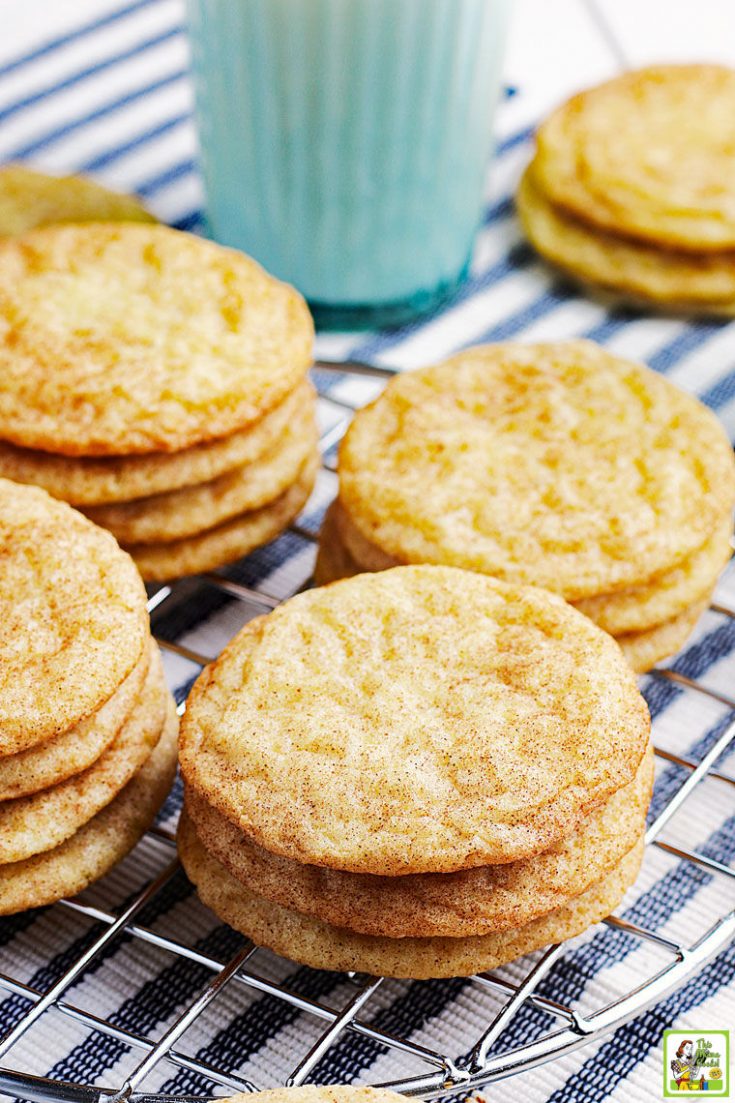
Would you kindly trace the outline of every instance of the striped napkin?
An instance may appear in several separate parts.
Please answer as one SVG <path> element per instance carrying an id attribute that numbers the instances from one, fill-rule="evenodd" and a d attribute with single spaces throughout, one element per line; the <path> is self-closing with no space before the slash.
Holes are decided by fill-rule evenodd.
<path id="1" fill-rule="evenodd" d="M 75 0 L 75 5 L 54 5 L 48 0 L 4 0 L 0 41 L 0 161 L 24 160 L 51 171 L 84 171 L 117 188 L 139 192 L 163 220 L 190 231 L 199 228 L 201 207 L 181 6 L 176 0 L 137 0 L 124 6 L 104 0 Z M 391 332 L 319 337 L 318 356 L 328 359 L 352 358 L 402 369 L 430 362 L 471 344 L 517 337 L 530 340 L 585 336 L 648 364 L 703 399 L 735 435 L 735 325 L 697 323 L 606 309 L 577 295 L 540 264 L 521 237 L 510 196 L 528 155 L 533 119 L 521 93 L 507 96 L 500 113 L 498 149 L 488 181 L 484 221 L 469 281 L 439 315 Z M 156 1041 L 212 976 L 201 958 L 229 959 L 242 942 L 200 906 L 180 874 L 157 894 L 138 921 L 152 930 L 195 948 L 194 960 L 183 960 L 128 934 L 113 942 L 67 990 L 64 1001 L 113 1025 L 94 1031 L 81 1016 L 53 1010 L 40 1017 L 0 1064 L 57 1079 L 119 1087 L 147 1052 L 126 1043 L 123 1032 Z M 660 1098 L 663 1078 L 662 1033 L 669 1027 L 694 1032 L 735 1028 L 735 948 L 731 944 L 674 992 L 610 1035 L 484 1091 L 488 1099 L 518 1097 L 530 1103 Z M 325 1022 L 240 984 L 230 983 L 177 1044 L 178 1053 L 197 1059 L 200 1071 L 165 1060 L 155 1066 L 143 1084 L 148 1091 L 209 1096 L 243 1079 L 260 1087 L 277 1085 L 320 1035 Z M 73 963 L 95 932 L 93 908 L 117 909 L 171 857 L 165 843 L 148 843 L 84 896 L 87 914 L 61 907 L 0 921 L 0 1035 L 9 1030 L 29 1007 L 23 986 L 42 993 Z M 735 620 L 713 611 L 704 616 L 688 649 L 673 663 L 677 673 L 707 685 L 713 697 L 657 677 L 643 679 L 659 747 L 696 762 L 717 743 L 733 719 Z M 362 1021 L 455 1058 L 467 1053 L 503 1003 L 498 993 L 468 979 L 448 982 L 384 982 L 361 1012 Z M 672 850 L 650 848 L 641 877 L 619 914 L 661 936 L 689 946 L 735 904 L 735 882 L 680 861 Z M 603 925 L 574 942 L 538 985 L 537 995 L 568 1004 L 584 1017 L 617 999 L 671 960 L 660 947 Z M 255 609 L 189 582 L 155 617 L 158 634 L 213 657 Z M 313 564 L 313 533 L 334 490 L 334 476 L 325 471 L 302 522 L 306 533 L 289 533 L 228 571 L 232 579 L 283 597 L 305 581 Z M 713 777 L 699 786 L 667 824 L 661 837 L 670 846 L 697 850 L 731 868 L 735 865 L 735 809 L 732 784 Z M 427 1070 L 411 1057 L 351 1033 L 337 1040 L 316 1069 L 316 1080 L 389 1083 Z M 351 995 L 349 978 L 300 968 L 267 954 L 258 954 L 258 968 L 268 981 L 283 981 L 305 998 L 339 1009 Z M 537 1006 L 526 1005 L 490 1049 L 493 1057 L 542 1037 L 556 1024 Z M 321 389 L 342 402 L 360 403 L 375 392 L 376 384 L 344 375 L 316 373 Z M 659 757 L 652 819 L 690 775 L 687 769 Z M 183 657 L 166 655 L 167 673 L 181 700 L 198 668 Z M 336 431 L 345 411 L 326 401 L 321 408 L 322 429 Z M 721 583 L 718 600 L 735 606 L 735 571 Z M 517 984 L 530 968 L 528 960 L 508 966 L 500 975 Z M 163 825 L 174 825 L 179 794 L 175 791 L 163 812 Z M 722 754 L 716 769 L 733 776 L 733 755 Z M 205 1065 L 228 1072 L 229 1081 L 203 1075 Z"/>

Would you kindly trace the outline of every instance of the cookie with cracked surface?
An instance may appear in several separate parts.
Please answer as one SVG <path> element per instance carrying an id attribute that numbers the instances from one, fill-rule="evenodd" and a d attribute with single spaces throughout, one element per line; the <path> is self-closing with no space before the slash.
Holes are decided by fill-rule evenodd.
<path id="1" fill-rule="evenodd" d="M 67 732 L 110 699 L 141 658 L 148 644 L 150 630 L 145 589 L 131 559 L 120 549 L 111 534 L 97 527 L 69 506 L 54 499 L 40 489 L 0 480 L 0 553 L 3 563 L 0 587 L 0 757 L 14 754 Z"/>
<path id="2" fill-rule="evenodd" d="M 732 171 L 732 151 L 735 144 L 735 71 L 720 65 L 657 65 L 624 74 L 572 97 L 544 122 L 537 133 L 536 177 L 546 196 L 590 224 L 658 245 L 701 253 L 735 248 L 735 184 Z"/>
<path id="3" fill-rule="evenodd" d="M 520 927 L 583 893 L 621 861 L 643 833 L 653 780 L 653 752 L 648 750 L 633 780 L 591 813 L 576 832 L 542 854 L 526 860 L 446 874 L 420 874 L 392 877 L 354 874 L 301 864 L 271 854 L 250 840 L 197 793 L 188 789 L 185 799 L 186 810 L 203 845 L 244 887 L 280 906 L 359 933 L 390 938 L 442 936 L 463 937 Z"/>
<path id="4" fill-rule="evenodd" d="M 21 861 L 0 866 L 0 916 L 50 904 L 62 898 L 75 896 L 106 873 L 131 851 L 151 825 L 170 789 L 176 772 L 178 719 L 173 701 L 169 696 L 166 709 L 166 719 L 159 739 L 147 760 L 119 794 L 112 801 L 59 846 Z"/>
<path id="5" fill-rule="evenodd" d="M 47 227 L 0 243 L 0 436 L 15 445 L 73 456 L 97 456 L 179 451 L 250 427 L 281 402 L 304 379 L 312 358 L 313 325 L 304 301 L 295 290 L 269 276 L 257 263 L 240 253 L 161 225 L 93 223 Z"/>
<path id="6" fill-rule="evenodd" d="M 364 575 L 292 597 L 272 613 L 249 623 L 199 678 L 189 697 L 181 735 L 181 765 L 186 782 L 261 846 L 286 858 L 346 871 L 387 875 L 451 871 L 528 858 L 568 836 L 592 810 L 633 778 L 647 744 L 650 721 L 646 706 L 615 641 L 555 595 L 453 568 L 417 566 Z"/>
<path id="7" fill-rule="evenodd" d="M 586 340 L 538 344 L 508 343 L 475 347 L 437 366 L 403 373 L 392 379 L 378 399 L 357 413 L 342 443 L 339 456 L 339 493 L 352 525 L 368 548 L 376 546 L 385 562 L 449 564 L 554 590 L 570 601 L 640 585 L 692 555 L 706 542 L 735 499 L 735 462 L 729 440 L 714 414 L 654 371 L 615 356 Z M 368 564 L 363 545 L 357 551 L 350 538 L 346 544 L 355 561 Z"/>
<path id="8" fill-rule="evenodd" d="M 642 838 L 611 872 L 581 895 L 521 928 L 462 938 L 386 938 L 355 933 L 276 905 L 249 891 L 206 851 L 185 812 L 179 822 L 178 845 L 182 864 L 202 900 L 219 918 L 260 945 L 281 955 L 314 968 L 418 979 L 463 976 L 490 970 L 544 946 L 573 937 L 612 913 L 637 877 L 643 854 Z"/>

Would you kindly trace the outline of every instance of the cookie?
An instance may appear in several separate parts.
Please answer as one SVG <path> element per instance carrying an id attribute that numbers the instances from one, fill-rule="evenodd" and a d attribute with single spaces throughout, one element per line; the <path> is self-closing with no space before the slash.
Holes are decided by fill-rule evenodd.
<path id="1" fill-rule="evenodd" d="M 0 244 L 0 436 L 14 445 L 73 456 L 99 456 L 178 451 L 246 429 L 278 405 L 303 380 L 312 359 L 313 326 L 306 305 L 296 291 L 270 277 L 255 262 L 240 253 L 160 225 L 93 223 L 47 227 Z"/>
<path id="2" fill-rule="evenodd" d="M 306 1086 L 271 1089 L 254 1093 L 242 1093 L 228 1098 L 224 1103 L 252 1103 L 252 1094 L 258 1096 L 258 1103 L 403 1103 L 406 1097 L 389 1090 L 365 1087 L 334 1085 L 320 1086 L 311 1085 Z"/>
<path id="3" fill-rule="evenodd" d="M 0 480 L 0 553 L 3 562 L 0 585 L 0 757 L 15 754 L 69 731 L 111 698 L 142 657 L 150 636 L 145 589 L 131 559 L 121 551 L 113 537 L 40 489 Z"/>
<path id="4" fill-rule="evenodd" d="M 303 467 L 297 480 L 279 498 L 258 510 L 252 511 L 193 536 L 163 543 L 137 544 L 128 546 L 127 550 L 133 558 L 143 578 L 147 581 L 162 581 L 210 570 L 236 560 L 274 539 L 296 518 L 308 500 L 314 485 L 319 464 L 318 456 L 314 454 Z"/>
<path id="5" fill-rule="evenodd" d="M 578 280 L 619 293 L 634 303 L 656 303 L 673 306 L 687 303 L 708 314 L 716 314 L 721 303 L 728 314 L 735 308 L 735 252 L 693 254 L 665 249 L 619 236 L 609 231 L 591 227 L 550 202 L 536 185 L 532 167 L 523 176 L 516 198 L 516 205 L 526 236 L 542 256 Z"/>
<path id="6" fill-rule="evenodd" d="M 469 975 L 490 970 L 540 948 L 573 937 L 613 912 L 638 874 L 643 854 L 643 839 L 602 880 L 568 903 L 520 928 L 465 938 L 385 938 L 355 933 L 276 905 L 249 891 L 205 850 L 185 812 L 179 823 L 178 844 L 182 864 L 202 900 L 218 917 L 262 947 L 314 968 L 421 979 Z"/>
<path id="7" fill-rule="evenodd" d="M 253 463 L 273 448 L 293 419 L 303 415 L 312 406 L 315 393 L 312 385 L 306 381 L 300 384 L 279 405 L 248 428 L 217 440 L 172 453 L 94 458 L 61 456 L 20 448 L 0 440 L 0 475 L 16 481 L 41 486 L 54 496 L 77 506 L 93 506 L 127 501 L 208 482 L 231 470 Z"/>
<path id="8" fill-rule="evenodd" d="M 732 151 L 735 144 L 735 70 L 715 65 L 658 65 L 627 73 L 577 95 L 558 108 L 538 130 L 535 176 L 546 197 L 591 225 L 661 246 L 699 253 L 735 249 L 735 179 L 732 172 Z"/>
<path id="9" fill-rule="evenodd" d="M 111 745 L 86 771 L 50 788 L 13 800 L 0 802 L 0 864 L 14 863 L 57 846 L 68 838 L 99 811 L 112 801 L 149 757 L 160 736 L 165 717 L 169 694 L 164 681 L 160 655 L 157 648 L 152 651 L 150 664 L 140 699 Z"/>
<path id="10" fill-rule="evenodd" d="M 576 832 L 542 854 L 528 860 L 446 874 L 424 874 L 389 877 L 345 873 L 282 859 L 257 846 L 194 791 L 186 791 L 185 806 L 202 845 L 240 882 L 257 895 L 289 909 L 359 933 L 392 938 L 439 936 L 463 937 L 520 927 L 583 893 L 620 862 L 643 833 L 653 779 L 653 752 L 648 750 L 634 779 L 591 813 Z"/>
<path id="11" fill-rule="evenodd" d="M 614 635 L 646 631 L 668 622 L 709 598 L 720 573 L 732 556 L 732 519 L 729 513 L 718 524 L 713 534 L 701 548 L 673 569 L 658 576 L 646 585 L 620 591 L 611 595 L 601 595 L 576 602 L 576 607 L 600 626 Z"/>
<path id="12" fill-rule="evenodd" d="M 21 797 L 56 785 L 83 771 L 97 760 L 113 741 L 137 703 L 150 664 L 150 654 L 147 650 L 141 659 L 111 698 L 69 731 L 53 739 L 16 754 L 0 758 L 0 801 Z"/>
<path id="13" fill-rule="evenodd" d="M 168 697 L 165 722 L 162 733 L 149 758 L 121 792 L 112 801 L 59 846 L 16 863 L 0 865 L 0 916 L 50 904 L 62 898 L 75 896 L 117 864 L 137 843 L 150 826 L 171 787 L 176 771 L 178 720 L 173 700 Z"/>
<path id="14" fill-rule="evenodd" d="M 587 340 L 543 344 L 508 343 L 475 347 L 437 366 L 404 373 L 392 379 L 379 398 L 356 415 L 342 443 L 339 458 L 339 493 L 354 529 L 391 561 L 444 563 L 554 590 L 571 601 L 641 585 L 693 555 L 708 539 L 735 499 L 735 464 L 731 446 L 717 418 L 699 402 L 647 368 L 616 357 Z M 354 559 L 365 564 L 365 555 L 347 544 Z"/>
<path id="15" fill-rule="evenodd" d="M 0 237 L 18 236 L 43 225 L 69 222 L 112 221 L 157 222 L 154 217 L 136 197 L 115 192 L 88 178 L 76 176 L 58 177 L 39 172 L 19 164 L 10 164 L 0 169 Z"/>
<path id="16" fill-rule="evenodd" d="M 664 623 L 646 631 L 621 635 L 616 639 L 632 669 L 643 674 L 659 662 L 672 656 L 682 648 L 709 604 L 708 600 L 704 600 Z"/>
<path id="17" fill-rule="evenodd" d="M 648 711 L 615 641 L 555 595 L 451 568 L 419 566 L 363 575 L 293 597 L 267 616 L 251 621 L 200 676 L 189 698 L 182 728 L 180 758 L 185 781 L 257 843 L 273 853 L 298 861 L 351 872 L 389 875 L 452 871 L 532 857 L 571 833 L 590 812 L 634 777 L 648 740 Z"/>
<path id="18" fill-rule="evenodd" d="M 294 484 L 307 461 L 318 451 L 318 434 L 313 408 L 295 419 L 270 451 L 253 463 L 227 472 L 209 482 L 124 503 L 89 508 L 84 511 L 92 521 L 110 530 L 121 543 L 167 543 L 196 535 L 244 513 L 260 509 L 272 503 Z"/>

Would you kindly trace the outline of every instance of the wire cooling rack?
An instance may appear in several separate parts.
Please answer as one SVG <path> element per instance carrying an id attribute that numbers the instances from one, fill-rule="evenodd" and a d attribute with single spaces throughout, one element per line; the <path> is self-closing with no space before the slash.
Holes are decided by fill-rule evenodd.
<path id="1" fill-rule="evenodd" d="M 301 1052 L 294 1050 L 289 1074 L 280 1081 L 289 1085 L 321 1081 L 324 1060 L 337 1044 L 367 1042 L 410 1066 L 410 1071 L 379 1086 L 426 1098 L 478 1088 L 558 1057 L 618 1027 L 679 987 L 735 938 L 735 911 L 708 912 L 708 920 L 695 939 L 679 940 L 616 916 L 608 918 L 598 929 L 604 938 L 624 937 L 654 952 L 650 960 L 636 956 L 636 982 L 600 1004 L 585 1008 L 538 993 L 540 982 L 553 979 L 553 968 L 570 949 L 570 944 L 556 945 L 518 964 L 511 976 L 504 969 L 470 979 L 473 1005 L 483 1010 L 482 1025 L 461 1052 L 416 1041 L 410 1020 L 399 1034 L 382 1028 L 368 1012 L 385 979 L 350 975 L 340 989 L 343 998 L 334 1002 L 310 997 L 258 967 L 261 956 L 274 956 L 244 940 L 231 957 L 222 959 L 143 922 L 145 913 L 178 872 L 173 832 L 154 827 L 147 839 L 168 850 L 159 872 L 118 911 L 71 898 L 55 905 L 95 923 L 100 931 L 46 989 L 34 987 L 18 977 L 0 973 L 0 990 L 23 998 L 24 1010 L 0 1042 L 0 1092 L 39 1102 L 112 1103 L 194 1099 L 191 1095 L 172 1096 L 145 1089 L 151 1075 L 162 1066 L 200 1076 L 218 1095 L 264 1087 L 238 1074 L 238 1054 L 233 1055 L 230 1067 L 220 1067 L 187 1051 L 184 1036 L 213 1006 L 226 988 L 244 1000 L 256 994 L 293 1010 L 305 1027 L 292 1035 L 305 1043 Z M 72 992 L 103 954 L 124 940 L 197 965 L 212 975 L 156 1038 L 123 1026 L 112 1014 L 102 1016 L 85 1009 Z M 735 788 L 735 777 L 716 766 L 735 739 L 735 698 L 673 669 L 658 669 L 652 677 L 675 686 L 696 701 L 714 703 L 726 714 L 718 738 L 703 755 L 691 760 L 666 748 L 665 735 L 653 724 L 657 759 L 678 769 L 681 778 L 647 830 L 647 846 L 733 885 L 735 844 L 724 860 L 662 840 L 661 833 L 705 782 Z M 56 1013 L 117 1042 L 135 1057 L 122 1082 L 102 1087 L 34 1076 L 12 1067 L 18 1044 L 41 1019 Z M 243 602 L 251 616 L 275 607 L 281 599 L 217 572 L 153 591 L 149 604 L 154 627 L 171 605 L 206 587 L 229 601 Z M 321 396 L 337 417 L 321 436 L 325 470 L 334 472 L 333 450 L 348 424 L 354 403 L 339 396 L 341 380 L 384 380 L 392 371 L 353 362 L 319 363 L 314 377 L 331 392 Z M 530 1042 L 514 1041 L 511 1025 L 531 1009 L 541 1023 Z M 201 666 L 212 659 L 171 638 L 158 638 L 162 648 Z M 723 618 L 735 618 L 735 608 L 719 603 L 711 608 Z M 314 541 L 313 532 L 295 524 L 292 531 L 304 540 Z"/>

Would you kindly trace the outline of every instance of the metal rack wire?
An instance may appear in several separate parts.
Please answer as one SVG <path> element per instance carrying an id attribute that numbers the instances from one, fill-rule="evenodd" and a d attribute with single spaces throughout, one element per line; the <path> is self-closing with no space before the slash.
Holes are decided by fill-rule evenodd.
<path id="1" fill-rule="evenodd" d="M 602 926 L 608 936 L 620 931 L 638 943 L 655 947 L 666 958 L 634 987 L 603 1005 L 584 1012 L 568 1003 L 539 995 L 536 989 L 567 950 L 566 944 L 551 946 L 529 965 L 520 981 L 492 972 L 471 979 L 478 995 L 492 993 L 495 1001 L 479 1034 L 463 1053 L 447 1053 L 412 1040 L 410 1029 L 398 1036 L 373 1024 L 364 1010 L 384 982 L 382 978 L 354 976 L 344 1002 L 337 1008 L 265 977 L 255 966 L 257 955 L 266 953 L 247 941 L 226 961 L 142 924 L 141 913 L 164 889 L 178 870 L 173 834 L 155 827 L 150 837 L 171 849 L 170 862 L 118 913 L 72 898 L 55 905 L 98 924 L 100 932 L 50 986 L 42 990 L 0 972 L 0 990 L 23 997 L 29 1006 L 0 1041 L 0 1092 L 41 1103 L 101 1103 L 186 1101 L 194 1097 L 147 1093 L 143 1090 L 149 1074 L 162 1063 L 203 1076 L 223 1092 L 252 1091 L 258 1087 L 235 1072 L 190 1055 L 178 1045 L 184 1034 L 228 986 L 269 997 L 320 1023 L 323 1028 L 303 1053 L 295 1054 L 287 1085 L 300 1085 L 310 1078 L 319 1079 L 319 1062 L 339 1040 L 364 1038 L 387 1051 L 409 1057 L 419 1070 L 383 1086 L 414 1096 L 432 1098 L 451 1092 L 466 1092 L 528 1069 L 580 1047 L 623 1024 L 679 986 L 735 938 L 735 911 L 724 912 L 689 945 L 613 915 Z M 152 1038 L 97 1015 L 74 1003 L 68 994 L 97 958 L 124 937 L 203 967 L 212 976 L 158 1038 Z M 140 1056 L 124 1083 L 103 1088 L 42 1078 L 12 1069 L 13 1049 L 33 1026 L 52 1011 L 113 1039 Z M 672 683 L 685 692 L 709 698 L 733 713 L 711 749 L 696 761 L 679 756 L 662 744 L 655 747 L 658 757 L 684 771 L 686 776 L 647 831 L 646 844 L 716 876 L 735 881 L 735 869 L 703 853 L 674 846 L 660 838 L 661 832 L 706 778 L 735 788 L 735 776 L 715 767 L 735 739 L 735 699 L 672 669 L 658 669 L 653 677 Z M 278 606 L 280 598 L 214 572 L 199 577 L 197 584 L 263 612 Z M 542 1013 L 546 1025 L 531 1042 L 512 1044 L 509 1028 L 524 1007 Z M 387 369 L 351 362 L 317 363 L 319 371 L 381 380 L 393 373 Z M 326 453 L 343 434 L 353 409 L 351 404 L 328 394 L 321 397 L 342 415 L 321 440 Z M 179 595 L 179 584 L 157 588 L 149 603 L 153 623 Z M 211 659 L 174 640 L 159 639 L 162 648 L 202 665 Z M 720 603 L 712 608 L 723 617 L 735 619 L 735 609 Z M 301 538 L 313 540 L 313 534 L 298 525 L 293 529 Z M 327 457 L 325 467 L 335 470 Z"/>

